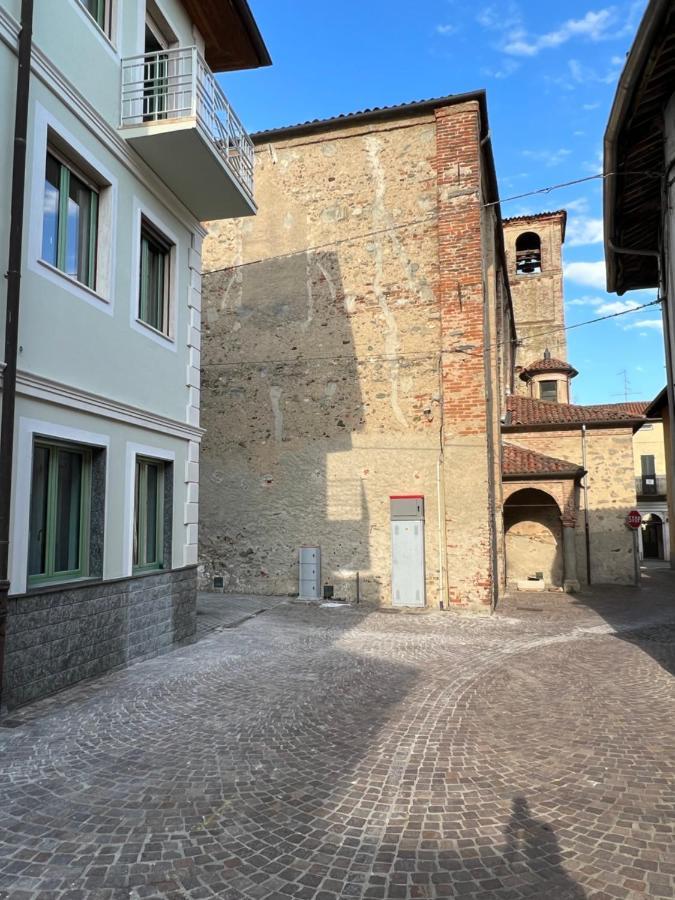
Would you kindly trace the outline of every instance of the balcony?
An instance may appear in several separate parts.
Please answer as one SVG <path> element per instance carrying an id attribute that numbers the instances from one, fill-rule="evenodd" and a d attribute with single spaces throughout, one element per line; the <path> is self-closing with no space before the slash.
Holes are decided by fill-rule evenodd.
<path id="1" fill-rule="evenodd" d="M 664 475 L 643 475 L 635 477 L 635 485 L 636 495 L 641 497 L 658 496 L 665 497 L 667 493 L 667 477 Z"/>
<path id="2" fill-rule="evenodd" d="M 182 202 L 200 221 L 252 215 L 256 212 L 253 196 L 254 149 L 252 142 L 196 47 L 188 47 L 149 53 L 122 60 L 121 95 L 121 134 Z"/>

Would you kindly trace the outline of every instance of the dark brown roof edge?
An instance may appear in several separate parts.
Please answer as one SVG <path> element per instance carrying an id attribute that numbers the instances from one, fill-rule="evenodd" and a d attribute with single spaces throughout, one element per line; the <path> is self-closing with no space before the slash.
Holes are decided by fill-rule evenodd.
<path id="1" fill-rule="evenodd" d="M 243 24 L 250 38 L 251 42 L 259 57 L 258 67 L 272 66 L 272 60 L 255 18 L 249 5 L 248 0 L 232 0 L 241 18 Z"/>
<path id="2" fill-rule="evenodd" d="M 662 415 L 661 410 L 668 404 L 667 395 L 667 387 L 664 387 L 655 398 L 645 411 L 645 416 L 648 418 L 660 419 Z"/>
<path id="3" fill-rule="evenodd" d="M 604 163 L 603 170 L 606 175 L 617 170 L 617 142 L 625 121 L 629 115 L 635 92 L 643 75 L 655 38 L 671 8 L 672 0 L 650 0 L 642 18 L 619 80 L 604 137 Z M 615 237 L 616 176 L 604 177 L 603 194 L 604 241 L 605 248 L 607 287 L 608 292 L 625 293 L 618 281 L 617 253 L 612 248 Z M 656 286 L 644 284 L 644 289 Z"/>
<path id="4" fill-rule="evenodd" d="M 580 429 L 584 424 L 588 429 L 603 428 L 632 427 L 647 424 L 649 419 L 642 417 L 632 417 L 630 418 L 598 421 L 558 422 L 540 422 L 523 425 L 519 424 L 501 424 L 502 433 L 513 433 L 533 431 L 556 431 Z"/>
<path id="5" fill-rule="evenodd" d="M 559 470 L 554 470 L 547 472 L 530 472 L 502 473 L 502 481 L 528 481 L 541 480 L 554 481 L 558 479 L 575 479 L 583 477 L 585 471 L 581 465 L 573 469 Z"/>
<path id="6" fill-rule="evenodd" d="M 304 136 L 323 130 L 330 130 L 349 125 L 404 117 L 410 113 L 420 113 L 429 112 L 440 107 L 458 104 L 475 100 L 480 104 L 483 123 L 487 122 L 486 90 L 481 90 L 410 102 L 396 105 L 356 111 L 322 119 L 317 119 L 292 125 L 255 132 L 250 136 L 255 143 L 263 143 L 276 138 L 287 138 Z"/>

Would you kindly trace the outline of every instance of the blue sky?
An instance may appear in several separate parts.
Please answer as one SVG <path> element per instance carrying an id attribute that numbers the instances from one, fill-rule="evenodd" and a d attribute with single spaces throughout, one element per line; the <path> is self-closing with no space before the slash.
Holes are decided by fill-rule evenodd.
<path id="1" fill-rule="evenodd" d="M 569 0 L 563 3 L 449 0 L 345 0 L 337 4 L 312 0 L 250 0 L 273 60 L 272 68 L 221 76 L 223 87 L 250 132 L 361 109 L 486 88 L 501 199 L 601 172 L 602 136 L 620 71 L 647 0 L 627 0 L 605 5 Z M 623 401 L 627 378 L 630 400 L 651 399 L 665 384 L 663 341 L 659 309 L 648 309 L 568 332 L 569 360 L 581 373 L 574 383 L 574 402 L 586 403 Z M 596 181 L 502 204 L 504 217 L 565 207 L 570 215 L 564 254 L 568 326 L 654 299 L 655 291 L 630 294 L 620 298 L 605 292 L 601 212 L 602 182 Z"/>

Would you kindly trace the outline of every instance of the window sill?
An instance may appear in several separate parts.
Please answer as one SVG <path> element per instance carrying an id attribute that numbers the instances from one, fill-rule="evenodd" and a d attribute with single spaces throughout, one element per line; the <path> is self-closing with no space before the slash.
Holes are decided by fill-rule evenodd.
<path id="1" fill-rule="evenodd" d="M 75 288 L 84 292 L 92 298 L 104 304 L 109 305 L 111 301 L 95 290 L 59 269 L 55 266 L 42 259 L 38 259 L 38 264 L 47 270 L 63 279 L 65 283 L 70 285 Z"/>
<path id="2" fill-rule="evenodd" d="M 80 1 L 76 0 L 79 5 L 81 13 L 93 28 L 96 35 L 103 42 L 107 49 L 115 58 L 119 58 L 120 54 L 111 37 L 99 24 L 96 20 Z"/>
<path id="3" fill-rule="evenodd" d="M 175 337 L 162 332 L 136 316 L 136 323 L 144 329 L 146 329 L 154 336 L 160 338 L 168 344 L 175 345 Z"/>
<path id="4" fill-rule="evenodd" d="M 67 590 L 72 587 L 79 587 L 86 584 L 95 584 L 101 582 L 102 578 L 96 577 L 85 576 L 77 578 L 65 578 L 62 580 L 56 578 L 33 584 L 28 583 L 26 592 L 28 595 L 48 592 L 53 593 Z"/>

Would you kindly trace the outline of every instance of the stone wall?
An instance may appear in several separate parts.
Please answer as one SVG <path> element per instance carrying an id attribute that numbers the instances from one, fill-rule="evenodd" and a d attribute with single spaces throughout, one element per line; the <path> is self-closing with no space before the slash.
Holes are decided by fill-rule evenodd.
<path id="1" fill-rule="evenodd" d="M 210 224 L 204 247 L 205 271 L 203 299 L 202 424 L 200 555 L 202 586 L 211 587 L 215 576 L 223 577 L 226 590 L 266 593 L 297 593 L 297 548 L 303 544 L 322 547 L 323 581 L 334 585 L 336 595 L 354 599 L 358 572 L 362 601 L 390 604 L 391 542 L 389 495 L 420 494 L 425 496 L 426 592 L 429 606 L 445 602 L 481 606 L 491 601 L 491 538 L 483 342 L 485 329 L 497 326 L 485 321 L 484 256 L 495 270 L 494 249 L 484 249 L 481 233 L 482 181 L 477 104 L 468 103 L 409 118 L 365 123 L 278 140 L 257 147 L 257 219 Z"/>
<path id="2" fill-rule="evenodd" d="M 587 435 L 588 507 L 591 554 L 591 579 L 593 583 L 633 584 L 634 579 L 634 563 L 632 535 L 624 523 L 627 513 L 636 506 L 633 466 L 632 428 L 588 428 Z M 547 432 L 514 433 L 508 434 L 508 441 L 544 454 L 583 465 L 582 437 L 580 429 Z M 584 583 L 587 579 L 584 507 L 584 493 L 582 489 L 579 496 L 580 507 L 576 525 L 577 565 L 579 582 Z"/>
<path id="3" fill-rule="evenodd" d="M 3 698 L 9 709 L 40 698 L 80 681 L 167 649 L 173 644 L 193 637 L 196 626 L 196 566 L 186 569 L 154 573 L 136 577 L 49 589 L 10 598 L 8 609 L 4 686 L 6 694 Z"/>

